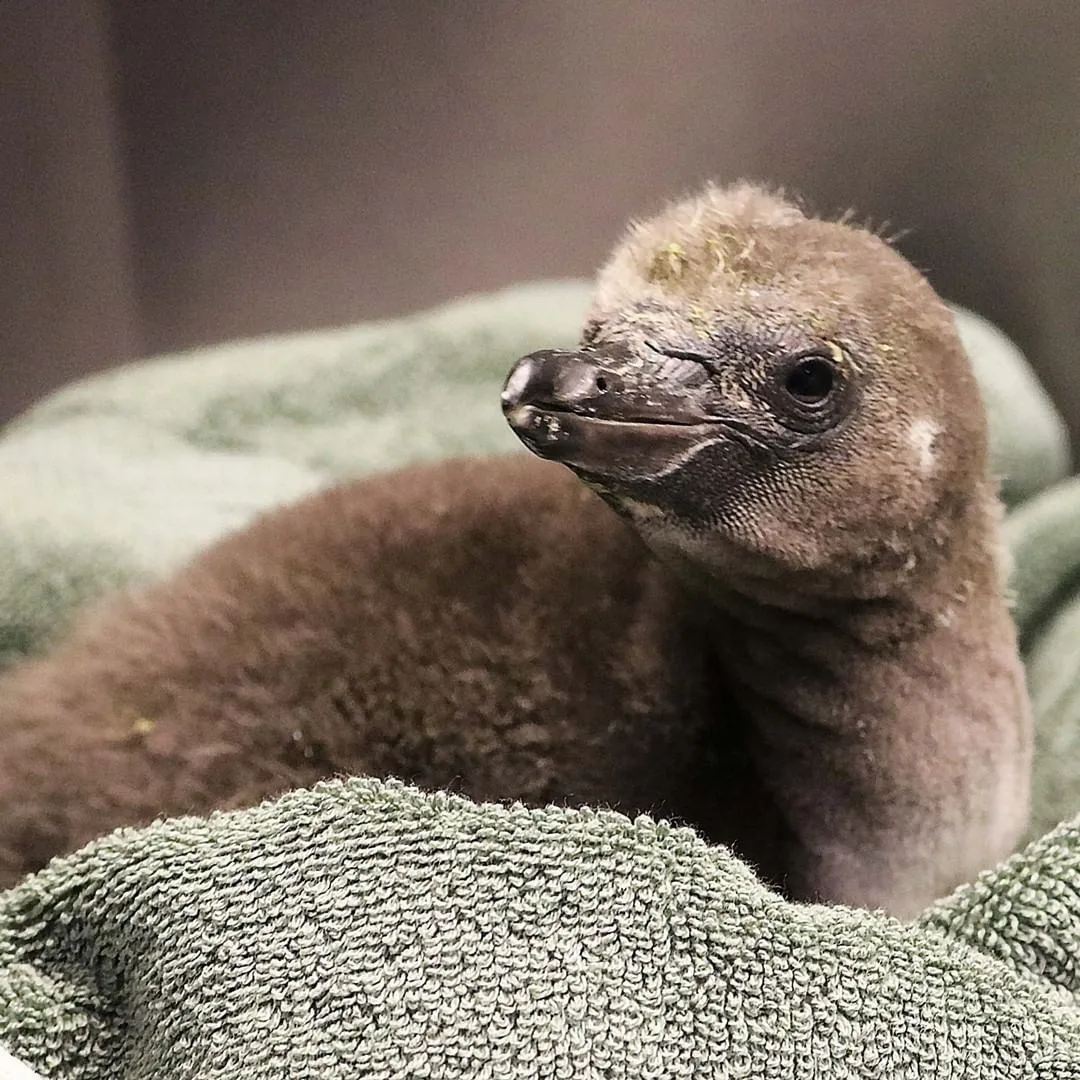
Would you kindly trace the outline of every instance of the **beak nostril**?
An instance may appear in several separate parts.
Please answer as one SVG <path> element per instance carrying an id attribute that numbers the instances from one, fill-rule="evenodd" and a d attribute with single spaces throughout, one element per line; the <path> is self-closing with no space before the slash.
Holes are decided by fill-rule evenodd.
<path id="1" fill-rule="evenodd" d="M 624 380 L 617 372 L 599 365 L 595 354 L 578 351 L 556 350 L 539 350 L 520 359 L 509 372 L 501 393 L 501 403 L 505 415 L 522 405 L 560 409 L 589 409 L 600 406 L 599 399 L 604 397 L 604 407 L 624 391 Z"/>

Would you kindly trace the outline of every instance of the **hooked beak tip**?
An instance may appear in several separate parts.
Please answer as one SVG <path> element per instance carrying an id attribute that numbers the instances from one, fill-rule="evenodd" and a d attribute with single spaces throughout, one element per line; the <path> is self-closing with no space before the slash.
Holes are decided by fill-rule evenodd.
<path id="1" fill-rule="evenodd" d="M 508 403 L 504 395 L 503 409 L 506 420 L 515 431 L 524 431 L 531 427 L 535 418 L 535 409 L 529 405 Z"/>

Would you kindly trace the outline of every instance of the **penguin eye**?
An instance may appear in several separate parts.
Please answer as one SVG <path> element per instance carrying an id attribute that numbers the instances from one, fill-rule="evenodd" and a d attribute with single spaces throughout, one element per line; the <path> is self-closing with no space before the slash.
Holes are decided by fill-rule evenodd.
<path id="1" fill-rule="evenodd" d="M 802 405 L 811 407 L 821 405 L 833 393 L 837 380 L 837 372 L 834 362 L 829 358 L 815 353 L 797 358 L 784 375 L 783 386 L 789 396 Z"/>
<path id="2" fill-rule="evenodd" d="M 840 425 L 856 405 L 858 394 L 845 353 L 838 347 L 828 346 L 829 352 L 809 350 L 781 356 L 765 382 L 765 393 L 777 422 L 803 439 L 820 436 Z"/>

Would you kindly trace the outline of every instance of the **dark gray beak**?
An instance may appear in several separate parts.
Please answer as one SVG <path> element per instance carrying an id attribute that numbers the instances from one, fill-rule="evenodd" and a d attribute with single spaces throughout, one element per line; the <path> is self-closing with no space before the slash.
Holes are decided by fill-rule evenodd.
<path id="1" fill-rule="evenodd" d="M 716 390 L 703 366 L 690 360 L 662 355 L 643 358 L 623 345 L 571 351 L 542 350 L 521 358 L 510 371 L 502 393 L 502 409 L 512 429 L 530 451 L 597 478 L 628 482 L 657 478 L 672 470 L 708 443 L 726 438 L 716 412 Z"/>

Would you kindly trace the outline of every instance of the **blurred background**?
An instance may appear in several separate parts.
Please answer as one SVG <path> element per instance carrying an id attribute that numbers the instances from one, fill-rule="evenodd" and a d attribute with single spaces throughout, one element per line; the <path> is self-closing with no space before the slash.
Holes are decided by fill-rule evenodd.
<path id="1" fill-rule="evenodd" d="M 945 295 L 992 317 L 1025 348 L 1078 434 L 1080 427 L 1080 5 L 1066 0 L 909 0 L 891 5 L 852 0 L 458 0 L 330 0 L 233 4 L 198 0 L 2 0 L 0 15 L 0 421 L 64 380 L 139 355 L 244 336 L 350 322 L 395 313 L 528 278 L 590 274 L 627 219 L 708 177 L 765 179 L 801 192 L 821 212 L 846 208 L 909 231 L 901 246 Z"/>

